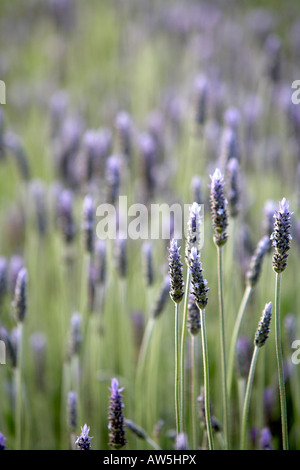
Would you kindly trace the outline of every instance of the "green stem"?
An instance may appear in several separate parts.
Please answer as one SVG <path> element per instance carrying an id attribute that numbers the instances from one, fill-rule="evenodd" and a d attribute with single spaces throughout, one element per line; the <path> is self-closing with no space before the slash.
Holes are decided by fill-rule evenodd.
<path id="1" fill-rule="evenodd" d="M 205 314 L 205 310 L 200 309 L 201 329 L 202 349 L 203 363 L 204 377 L 205 399 L 205 408 L 206 428 L 209 446 L 209 449 L 212 450 L 214 449 L 213 435 L 212 431 L 210 411 L 210 396 L 209 373 L 209 364 L 208 355 L 207 338 L 206 331 Z"/>
<path id="2" fill-rule="evenodd" d="M 179 361 L 180 357 L 179 352 L 179 303 L 175 303 L 175 406 L 176 422 L 177 436 L 181 431 L 180 409 L 179 388 Z"/>
<path id="3" fill-rule="evenodd" d="M 256 365 L 259 351 L 259 347 L 255 346 L 251 362 L 248 378 L 245 396 L 243 410 L 241 430 L 241 450 L 245 450 L 246 440 L 246 434 L 248 417 L 250 402 L 251 393 Z"/>
<path id="4" fill-rule="evenodd" d="M 184 421 L 184 367 L 185 345 L 186 331 L 187 319 L 187 315 L 189 295 L 190 281 L 190 271 L 187 267 L 186 286 L 185 296 L 184 303 L 184 308 L 182 324 L 181 340 L 180 363 L 180 401 L 181 423 L 185 422 Z"/>
<path id="5" fill-rule="evenodd" d="M 23 351 L 23 323 L 19 321 L 17 326 L 18 330 L 18 336 L 17 357 L 16 380 L 16 449 L 21 451 L 22 447 L 22 373 Z"/>
<path id="6" fill-rule="evenodd" d="M 221 355 L 222 379 L 222 385 L 223 407 L 223 420 L 224 432 L 225 448 L 228 449 L 229 447 L 228 417 L 228 403 L 227 390 L 226 357 L 225 327 L 224 305 L 223 282 L 223 256 L 222 246 L 217 246 L 218 256 L 218 287 L 219 301 L 220 333 Z"/>
<path id="7" fill-rule="evenodd" d="M 143 374 L 145 367 L 145 362 L 147 354 L 155 323 L 155 318 L 151 317 L 148 320 L 145 331 L 143 336 L 142 343 L 140 348 L 137 366 L 136 379 L 136 397 L 137 403 L 141 405 L 136 407 L 139 409 L 138 416 L 135 418 L 141 423 L 142 413 L 142 396 L 141 389 Z"/>
<path id="8" fill-rule="evenodd" d="M 275 298 L 275 336 L 276 352 L 278 371 L 279 386 L 280 398 L 281 416 L 282 434 L 282 440 L 283 450 L 288 450 L 289 446 L 288 441 L 287 416 L 285 387 L 283 367 L 283 361 L 281 341 L 280 313 L 280 288 L 281 274 L 276 273 Z"/>
<path id="9" fill-rule="evenodd" d="M 242 300 L 234 326 L 231 339 L 228 362 L 228 378 L 227 382 L 228 390 L 228 399 L 230 399 L 232 387 L 234 367 L 234 362 L 236 345 L 241 326 L 245 311 L 252 292 L 252 286 L 248 285 L 245 290 Z"/>
<path id="10" fill-rule="evenodd" d="M 196 406 L 196 369 L 195 352 L 196 340 L 195 335 L 191 335 L 191 351 L 192 373 L 192 389 L 191 393 L 192 405 L 191 409 L 192 413 L 192 435 L 193 449 L 196 450 L 197 446 L 197 441 L 196 420 L 197 413 Z"/>

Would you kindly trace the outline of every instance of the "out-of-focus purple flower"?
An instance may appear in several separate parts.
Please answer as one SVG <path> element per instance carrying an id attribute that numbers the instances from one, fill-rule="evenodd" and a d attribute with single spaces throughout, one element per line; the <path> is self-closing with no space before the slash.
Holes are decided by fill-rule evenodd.
<path id="1" fill-rule="evenodd" d="M 107 202 L 114 205 L 119 195 L 120 185 L 120 171 L 121 171 L 119 158 L 115 154 L 108 157 L 106 164 L 106 174 L 107 196 Z"/>
<path id="2" fill-rule="evenodd" d="M 88 253 L 92 253 L 94 249 L 94 211 L 95 213 L 94 205 L 94 201 L 92 195 L 86 195 L 83 202 L 82 215 L 82 222 L 83 244 L 84 248 Z"/>
<path id="3" fill-rule="evenodd" d="M 86 426 L 88 425 L 86 424 L 82 427 L 81 428 L 81 433 L 78 437 L 75 443 L 77 446 L 78 450 L 84 450 L 84 451 L 93 449 L 92 448 L 91 445 L 91 439 L 94 438 L 89 436 L 90 427 Z"/>
<path id="4" fill-rule="evenodd" d="M 7 291 L 7 280 L 8 268 L 8 264 L 7 259 L 3 256 L 1 256 L 0 259 L 0 303 Z"/>
<path id="5" fill-rule="evenodd" d="M 14 300 L 13 304 L 15 311 L 17 322 L 23 322 L 26 315 L 27 301 L 26 296 L 27 298 L 27 272 L 26 268 L 21 268 L 18 274 L 16 282 Z"/>
<path id="6" fill-rule="evenodd" d="M 274 230 L 271 236 L 272 244 L 274 248 L 273 261 L 273 268 L 275 272 L 279 274 L 285 270 L 287 265 L 288 252 L 290 248 L 290 243 L 292 238 L 291 233 L 291 213 L 289 210 L 289 203 L 284 197 L 279 204 L 279 210 L 275 211 L 274 218 Z"/>
<path id="7" fill-rule="evenodd" d="M 124 111 L 119 111 L 116 117 L 115 122 L 115 127 L 117 132 L 117 136 L 119 148 L 120 153 L 126 157 L 129 163 L 131 159 L 132 149 L 132 133 L 133 131 L 131 118 L 128 112 Z"/>
<path id="8" fill-rule="evenodd" d="M 75 236 L 77 230 L 76 229 L 73 212 L 74 208 L 74 196 L 73 191 L 68 189 L 64 189 L 59 196 L 57 213 L 58 219 L 58 225 L 63 235 L 65 242 L 68 244 L 72 242 Z"/>
<path id="9" fill-rule="evenodd" d="M 281 62 L 282 42 L 280 38 L 277 34 L 272 33 L 266 38 L 265 45 L 266 60 L 267 62 L 266 67 L 266 71 L 267 77 L 275 83 L 279 82 L 281 78 Z"/>
<path id="10" fill-rule="evenodd" d="M 150 201 L 153 198 L 156 186 L 155 174 L 156 152 L 157 148 L 154 140 L 152 136 L 148 133 L 144 133 L 140 136 L 138 144 L 142 162 L 143 189 L 145 193 L 145 198 L 146 202 Z"/>
<path id="11" fill-rule="evenodd" d="M 118 380 L 114 377 L 111 382 L 111 386 L 110 389 L 111 393 L 109 406 L 108 417 L 109 441 L 108 445 L 116 450 L 121 448 L 125 446 L 127 442 L 125 433 L 125 429 L 123 413 L 124 404 L 123 403 L 123 398 L 121 393 L 124 388 L 119 388 Z"/>
<path id="12" fill-rule="evenodd" d="M 28 158 L 22 144 L 21 140 L 18 135 L 10 131 L 8 131 L 4 134 L 3 139 L 4 147 L 8 149 L 13 153 L 15 157 L 21 174 L 25 181 L 29 181 L 30 177 L 30 171 L 29 167 Z"/>
<path id="13" fill-rule="evenodd" d="M 228 196 L 228 203 L 229 213 L 231 217 L 235 218 L 239 214 L 240 206 L 240 166 L 238 160 L 235 158 L 231 158 L 227 163 L 226 172 L 227 170 L 228 190 L 227 194 Z"/>
<path id="14" fill-rule="evenodd" d="M 72 314 L 72 315 L 70 323 L 69 338 L 68 351 L 68 357 L 71 358 L 74 356 L 79 354 L 80 349 L 82 342 L 82 331 L 81 333 L 82 318 L 81 314 L 78 312 L 76 312 Z"/>
<path id="15" fill-rule="evenodd" d="M 143 258 L 143 264 L 147 286 L 149 286 L 153 285 L 154 279 L 153 257 L 153 249 L 152 244 L 147 242 L 143 244 L 142 250 Z"/>
<path id="16" fill-rule="evenodd" d="M 186 434 L 184 433 L 179 433 L 176 438 L 175 446 L 176 450 L 188 450 L 188 439 Z"/>
<path id="17" fill-rule="evenodd" d="M 96 275 L 96 279 L 100 284 L 104 284 L 106 280 L 107 269 L 106 262 L 107 250 L 106 245 L 106 241 L 102 240 L 97 240 L 95 244 L 95 261 Z"/>
<path id="18" fill-rule="evenodd" d="M 198 126 L 203 126 L 206 120 L 207 116 L 207 111 L 208 89 L 208 82 L 207 77 L 203 75 L 196 76 L 194 83 L 194 88 L 195 110 L 195 121 Z"/>
<path id="19" fill-rule="evenodd" d="M 68 426 L 71 431 L 75 430 L 77 426 L 77 393 L 74 391 L 69 391 L 68 395 L 67 404 L 67 415 L 68 419 L 67 420 Z"/>
<path id="20" fill-rule="evenodd" d="M 253 345 L 249 338 L 244 335 L 239 337 L 238 337 L 236 345 L 236 362 L 238 373 L 240 376 L 246 379 L 248 377 L 252 356 Z"/>
<path id="21" fill-rule="evenodd" d="M 191 186 L 192 200 L 199 204 L 199 205 L 204 203 L 204 198 L 202 194 L 202 180 L 200 176 L 196 175 L 192 178 L 191 182 Z"/>
<path id="22" fill-rule="evenodd" d="M 30 184 L 30 190 L 33 197 L 34 202 L 36 211 L 35 212 L 38 232 L 42 237 L 47 231 L 47 215 L 46 192 L 45 183 L 41 180 L 33 180 Z"/>
<path id="23" fill-rule="evenodd" d="M 261 431 L 259 442 L 260 449 L 263 450 L 273 450 L 271 442 L 272 438 L 272 435 L 269 429 L 270 428 L 263 428 Z"/>
<path id="24" fill-rule="evenodd" d="M 4 435 L 0 432 L 0 450 L 6 450 L 6 446 L 5 445 L 6 439 Z"/>

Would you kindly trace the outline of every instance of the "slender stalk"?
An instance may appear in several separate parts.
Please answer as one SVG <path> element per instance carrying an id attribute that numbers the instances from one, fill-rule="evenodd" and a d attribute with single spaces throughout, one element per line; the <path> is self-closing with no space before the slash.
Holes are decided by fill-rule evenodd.
<path id="1" fill-rule="evenodd" d="M 180 363 L 180 403 L 181 419 L 181 423 L 185 422 L 184 421 L 184 367 L 185 347 L 185 343 L 187 324 L 187 319 L 188 305 L 190 285 L 190 270 L 191 269 L 187 268 L 186 284 L 186 288 L 184 302 L 184 308 L 182 324 L 181 340 Z"/>
<path id="2" fill-rule="evenodd" d="M 151 317 L 148 320 L 145 331 L 143 336 L 142 343 L 140 348 L 138 360 L 137 364 L 136 381 L 136 399 L 139 404 L 137 407 L 138 412 L 136 417 L 137 421 L 141 422 L 142 416 L 142 407 L 143 409 L 142 400 L 142 393 L 141 388 L 144 370 L 145 370 L 145 363 L 147 354 L 149 347 L 150 341 L 153 333 L 155 322 L 155 318 Z"/>
<path id="3" fill-rule="evenodd" d="M 18 327 L 18 336 L 17 357 L 16 380 L 16 449 L 21 451 L 22 447 L 22 374 L 23 352 L 23 322 L 18 322 L 17 329 Z"/>
<path id="4" fill-rule="evenodd" d="M 289 446 L 288 439 L 287 418 L 286 399 L 285 387 L 283 367 L 283 361 L 281 341 L 280 311 L 280 292 L 281 274 L 276 273 L 275 296 L 275 336 L 276 352 L 278 371 L 279 386 L 280 398 L 281 418 L 282 432 L 282 440 L 283 450 L 288 450 Z"/>
<path id="5" fill-rule="evenodd" d="M 251 393 L 256 365 L 259 351 L 259 347 L 255 346 L 251 362 L 248 378 L 245 396 L 243 410 L 241 430 L 241 442 L 240 446 L 241 450 L 245 450 L 246 440 L 246 434 L 248 417 L 250 402 Z"/>
<path id="6" fill-rule="evenodd" d="M 179 303 L 175 303 L 175 406 L 176 422 L 177 436 L 181 431 L 182 425 L 181 421 L 180 406 L 180 398 L 179 394 L 180 390 L 179 375 L 180 377 L 179 362 L 180 358 L 179 349 Z"/>
<path id="7" fill-rule="evenodd" d="M 222 384 L 223 406 L 223 420 L 224 432 L 225 448 L 228 449 L 229 447 L 228 417 L 228 401 L 227 390 L 226 355 L 225 330 L 224 305 L 223 282 L 223 257 L 222 246 L 217 246 L 218 256 L 218 289 L 219 299 L 220 333 L 221 355 L 222 379 Z"/>
<path id="8" fill-rule="evenodd" d="M 201 327 L 202 348 L 204 376 L 205 400 L 205 408 L 206 428 L 209 446 L 209 450 L 213 450 L 214 448 L 213 436 L 212 432 L 210 410 L 210 395 L 209 372 L 209 363 L 208 356 L 207 337 L 206 332 L 205 313 L 205 309 L 200 309 Z"/>
<path id="9" fill-rule="evenodd" d="M 197 445 L 197 435 L 196 418 L 197 414 L 196 409 L 196 364 L 195 357 L 196 339 L 195 335 L 191 335 L 191 352 L 192 374 L 192 386 L 191 395 L 192 405 L 191 409 L 192 413 L 192 437 L 193 449 L 195 449 L 196 451 Z"/>
<path id="10" fill-rule="evenodd" d="M 234 362 L 236 345 L 239 334 L 240 329 L 246 309 L 249 300 L 252 292 L 252 286 L 248 285 L 245 290 L 239 309 L 234 326 L 232 334 L 228 360 L 228 377 L 227 381 L 228 391 L 228 399 L 230 399 L 231 392 L 232 388 L 233 377 L 234 367 Z"/>

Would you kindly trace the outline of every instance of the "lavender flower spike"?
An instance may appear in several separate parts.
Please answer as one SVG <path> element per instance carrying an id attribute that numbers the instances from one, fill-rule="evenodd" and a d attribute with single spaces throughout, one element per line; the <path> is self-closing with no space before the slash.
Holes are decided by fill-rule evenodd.
<path id="1" fill-rule="evenodd" d="M 81 435 L 79 436 L 78 437 L 75 443 L 77 446 L 79 450 L 91 450 L 92 448 L 90 442 L 92 438 L 92 437 L 89 436 L 90 427 L 86 426 L 88 425 L 86 424 L 82 427 L 81 428 Z"/>
<path id="2" fill-rule="evenodd" d="M 17 277 L 15 288 L 15 293 L 13 305 L 15 309 L 16 317 L 17 321 L 22 323 L 24 319 L 26 314 L 26 297 L 27 275 L 27 271 L 25 268 L 21 268 L 21 269 L 18 274 Z"/>
<path id="3" fill-rule="evenodd" d="M 279 274 L 285 270 L 287 265 L 288 252 L 290 248 L 291 234 L 291 225 L 290 221 L 292 213 L 289 210 L 289 203 L 284 197 L 279 204 L 279 211 L 275 211 L 274 218 L 274 230 L 271 236 L 272 244 L 275 249 L 273 256 L 273 268 L 275 272 Z"/>
<path id="4" fill-rule="evenodd" d="M 176 239 L 172 239 L 169 250 L 169 263 L 170 285 L 170 296 L 174 303 L 179 303 L 182 299 L 184 295 L 184 289 L 183 272 L 180 252 L 179 254 L 180 247 L 178 247 Z"/>
<path id="5" fill-rule="evenodd" d="M 121 393 L 123 390 L 123 388 L 119 388 L 118 380 L 114 377 L 111 382 L 111 389 L 110 387 L 111 394 L 109 407 L 108 420 L 109 437 L 109 441 L 108 445 L 112 447 L 117 450 L 121 448 L 126 445 L 125 427 L 124 423 L 123 410 L 124 405 Z"/>
<path id="6" fill-rule="evenodd" d="M 227 206 L 227 201 L 225 197 L 224 190 L 224 178 L 219 168 L 217 168 L 214 173 L 211 177 L 211 183 L 210 187 L 211 191 L 210 195 L 211 213 L 212 221 L 214 232 L 214 241 L 217 246 L 222 246 L 227 240 L 228 236 L 226 232 L 226 229 L 228 225 L 228 218 L 226 206 Z"/>
<path id="7" fill-rule="evenodd" d="M 192 247 L 196 247 L 198 249 L 200 245 L 200 228 L 202 221 L 202 216 L 200 216 L 201 209 L 201 205 L 195 202 L 194 202 L 190 208 L 189 221 L 188 219 L 187 230 L 186 246 L 185 253 L 185 258 L 187 265 L 189 265 L 190 259 L 190 255 Z"/>
<path id="8" fill-rule="evenodd" d="M 201 310 L 205 309 L 208 301 L 207 294 L 209 290 L 207 287 L 207 280 L 203 278 L 203 271 L 202 264 L 200 261 L 200 256 L 195 247 L 193 247 L 191 251 L 190 260 L 191 283 L 192 285 L 192 294 L 195 300 L 197 305 Z"/>
<path id="9" fill-rule="evenodd" d="M 262 314 L 262 316 L 257 329 L 255 336 L 254 342 L 255 346 L 260 347 L 258 348 L 262 347 L 265 343 L 269 335 L 270 329 L 270 325 L 272 313 L 272 302 L 270 302 L 266 304 Z"/>

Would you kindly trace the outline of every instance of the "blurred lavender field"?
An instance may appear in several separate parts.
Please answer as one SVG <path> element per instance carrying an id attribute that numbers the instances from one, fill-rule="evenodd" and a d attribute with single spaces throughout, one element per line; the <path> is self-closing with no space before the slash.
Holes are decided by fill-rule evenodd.
<path id="1" fill-rule="evenodd" d="M 169 239 L 123 239 L 118 231 L 115 241 L 98 239 L 96 207 L 107 202 L 118 209 L 118 196 L 127 196 L 128 205 L 139 203 L 150 209 L 151 204 L 204 204 L 204 243 L 200 257 L 208 284 L 206 314 L 212 432 L 216 449 L 240 449 L 243 406 L 256 331 L 265 305 L 274 303 L 268 341 L 264 334 L 254 377 L 246 429 L 247 449 L 285 449 L 278 375 L 275 312 L 279 301 L 273 255 L 277 233 L 270 242 L 276 210 L 289 218 L 287 199 L 292 218 L 283 224 L 290 247 L 280 286 L 280 322 L 289 449 L 300 449 L 300 367 L 297 349 L 300 336 L 298 272 L 300 257 L 300 105 L 292 102 L 294 80 L 300 80 L 300 8 L 297 0 L 265 2 L 114 0 L 56 0 L 0 1 L 0 79 L 5 85 L 6 102 L 0 109 L 0 339 L 5 345 L 5 364 L 0 364 L 0 449 L 52 450 L 90 448 L 94 450 L 121 449 L 207 449 L 212 446 L 205 415 L 203 338 L 200 333 L 199 307 L 188 294 L 188 263 L 185 237 L 179 240 L 186 298 L 180 290 L 170 297 L 169 256 L 177 256 L 176 245 L 172 245 L 172 223 L 163 220 L 170 232 Z M 224 418 L 219 330 L 220 299 L 215 227 L 220 222 L 211 216 L 211 177 L 218 168 L 223 176 L 228 216 L 223 261 L 226 363 L 228 375 L 228 430 Z M 174 412 L 174 303 L 180 303 L 179 326 L 183 333 L 182 425 L 180 437 Z M 244 303 L 243 318 L 234 344 L 236 321 Z M 183 312 L 190 314 L 186 326 Z"/>

